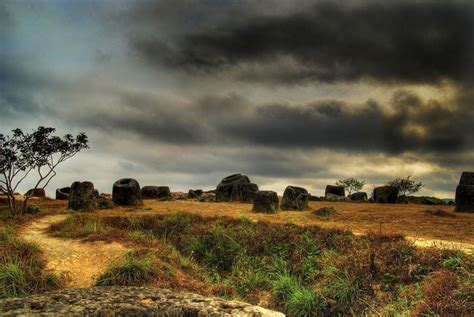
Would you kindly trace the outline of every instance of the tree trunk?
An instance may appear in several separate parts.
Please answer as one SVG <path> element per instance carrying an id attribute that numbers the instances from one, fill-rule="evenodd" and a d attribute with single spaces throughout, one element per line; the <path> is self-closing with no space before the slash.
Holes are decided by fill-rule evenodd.
<path id="1" fill-rule="evenodd" d="M 21 210 L 21 214 L 27 213 L 26 212 L 27 208 L 27 204 L 29 200 L 31 197 L 31 195 L 25 195 L 24 201 L 23 201 Z"/>
<path id="2" fill-rule="evenodd" d="M 16 213 L 16 200 L 14 196 L 14 195 L 9 192 L 8 191 L 7 195 L 9 207 L 10 213 L 11 215 L 15 215 Z"/>

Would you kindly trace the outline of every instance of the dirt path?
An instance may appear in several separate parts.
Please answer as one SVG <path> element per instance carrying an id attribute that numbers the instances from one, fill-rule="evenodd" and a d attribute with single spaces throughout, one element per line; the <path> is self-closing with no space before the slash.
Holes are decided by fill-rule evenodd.
<path id="1" fill-rule="evenodd" d="M 447 240 L 433 239 L 418 238 L 410 237 L 406 237 L 408 240 L 413 242 L 415 246 L 422 247 L 437 247 L 443 249 L 449 249 L 460 250 L 467 254 L 474 254 L 474 244 L 457 242 Z"/>
<path id="2" fill-rule="evenodd" d="M 64 220 L 66 215 L 51 215 L 39 219 L 25 226 L 21 232 L 22 237 L 27 240 L 37 242 L 44 251 L 48 261 L 47 266 L 57 272 L 67 272 L 70 277 L 70 281 L 67 287 L 72 288 L 89 287 L 93 285 L 95 277 L 104 271 L 110 262 L 124 255 L 128 249 L 122 245 L 116 242 L 106 243 L 100 241 L 94 242 L 83 242 L 79 240 L 54 238 L 46 234 L 45 230 L 50 224 Z"/>

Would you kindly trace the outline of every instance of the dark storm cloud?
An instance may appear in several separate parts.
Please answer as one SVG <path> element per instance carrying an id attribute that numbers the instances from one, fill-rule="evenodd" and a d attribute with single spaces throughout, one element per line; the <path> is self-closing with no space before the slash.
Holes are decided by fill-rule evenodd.
<path id="1" fill-rule="evenodd" d="M 234 6 L 220 10 L 213 9 L 214 15 L 228 17 L 230 12 L 239 12 L 238 18 L 220 19 L 211 16 L 211 23 L 197 13 L 200 4 L 184 6 L 172 11 L 158 8 L 167 7 L 161 2 L 154 11 L 149 5 L 145 7 L 143 20 L 134 20 L 135 26 L 142 33 L 132 32 L 130 40 L 136 51 L 150 63 L 161 66 L 165 65 L 188 70 L 208 72 L 221 71 L 237 67 L 238 77 L 245 80 L 286 82 L 317 81 L 349 81 L 367 78 L 383 81 L 398 81 L 414 83 L 434 83 L 446 78 L 458 81 L 472 80 L 474 67 L 472 50 L 474 41 L 474 3 L 467 1 L 397 1 L 379 2 L 375 1 L 337 2 L 318 2 L 303 12 L 293 10 L 288 14 L 266 14 L 262 11 L 248 9 L 253 7 L 246 1 L 239 10 Z M 289 58 L 294 61 L 293 69 L 282 69 L 278 58 Z M 164 23 L 173 35 L 173 39 L 157 36 Z M 266 1 L 270 5 L 279 5 Z"/>
<path id="2" fill-rule="evenodd" d="M 110 132 L 119 131 L 132 133 L 151 141 L 158 141 L 171 144 L 192 145 L 253 145 L 284 149 L 295 148 L 322 148 L 358 152 L 367 152 L 402 153 L 407 151 L 448 153 L 452 151 L 462 151 L 470 149 L 474 144 L 474 131 L 469 127 L 474 119 L 474 112 L 466 110 L 472 106 L 464 104 L 443 104 L 434 100 L 424 102 L 416 94 L 401 90 L 394 93 L 389 105 L 381 105 L 372 99 L 362 104 L 354 104 L 338 100 L 324 100 L 304 105 L 276 104 L 255 105 L 244 98 L 237 95 L 204 97 L 194 102 L 179 104 L 161 100 L 159 95 L 145 96 L 141 94 L 128 93 L 120 98 L 122 104 L 113 111 L 103 109 L 89 117 L 82 118 L 84 123 Z"/>
<path id="3" fill-rule="evenodd" d="M 35 92 L 43 88 L 49 87 L 53 83 L 41 76 L 36 75 L 35 73 L 27 70 L 20 65 L 4 60 L 0 62 L 0 109 L 3 117 L 5 118 L 23 116 L 21 115 L 36 113 L 45 113 L 47 110 L 45 106 L 38 103 L 35 99 Z"/>

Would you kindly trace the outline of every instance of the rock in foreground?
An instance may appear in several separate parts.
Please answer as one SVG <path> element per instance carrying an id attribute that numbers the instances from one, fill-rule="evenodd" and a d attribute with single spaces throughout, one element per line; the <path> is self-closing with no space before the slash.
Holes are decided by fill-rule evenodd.
<path id="1" fill-rule="evenodd" d="M 66 289 L 23 298 L 17 298 L 0 300 L 0 310 L 4 316 L 91 316 L 225 316 L 253 316 L 284 317 L 282 313 L 272 311 L 256 306 L 241 302 L 231 301 L 188 293 L 177 293 L 164 289 L 137 287 L 95 287 L 79 289 Z"/>
<path id="2" fill-rule="evenodd" d="M 172 195 L 169 187 L 167 186 L 144 186 L 141 190 L 143 200 L 144 199 L 151 199 L 166 200 L 170 200 L 172 199 Z"/>
<path id="3" fill-rule="evenodd" d="M 307 209 L 308 207 L 309 196 L 308 192 L 305 188 L 293 186 L 287 186 L 284 192 L 281 205 L 281 210 L 297 210 L 302 211 Z"/>
<path id="4" fill-rule="evenodd" d="M 327 185 L 325 191 L 325 195 L 326 197 L 330 194 L 339 196 L 344 197 L 345 195 L 345 189 L 343 186 L 335 185 Z"/>
<path id="5" fill-rule="evenodd" d="M 276 213 L 278 210 L 279 201 L 278 200 L 278 196 L 276 192 L 272 191 L 260 191 L 255 194 L 255 196 L 253 202 L 253 211 L 255 212 L 270 213 Z"/>
<path id="6" fill-rule="evenodd" d="M 474 213 L 474 172 L 463 172 L 458 185 L 456 189 L 456 195 L 455 199 L 456 209 L 457 212 L 465 212 Z"/>
<path id="7" fill-rule="evenodd" d="M 397 201 L 398 196 L 399 192 L 397 188 L 392 186 L 382 186 L 380 187 L 375 187 L 373 193 L 373 197 L 376 203 L 396 203 Z"/>
<path id="8" fill-rule="evenodd" d="M 231 201 L 232 197 L 238 196 L 238 193 L 235 192 L 239 190 L 241 184 L 247 184 L 251 183 L 249 179 L 246 175 L 238 174 L 234 174 L 229 176 L 228 176 L 221 180 L 221 182 L 217 185 L 216 192 L 216 201 L 221 202 L 227 202 Z"/>
<path id="9" fill-rule="evenodd" d="M 58 188 L 57 187 L 55 196 L 56 200 L 69 200 L 71 188 L 69 187 L 64 187 L 62 188 Z"/>
<path id="10" fill-rule="evenodd" d="M 118 205 L 129 206 L 139 206 L 143 205 L 142 195 L 139 183 L 134 179 L 129 178 L 125 178 L 117 181 L 113 184 L 113 188 L 112 197 L 113 202 Z"/>
<path id="11" fill-rule="evenodd" d="M 96 194 L 93 183 L 88 181 L 82 182 L 76 181 L 71 186 L 68 208 L 73 210 L 80 211 L 94 211 L 97 207 L 96 198 Z"/>
<path id="12" fill-rule="evenodd" d="M 40 198 L 44 198 L 46 197 L 46 193 L 44 189 L 45 188 L 35 188 L 37 189 L 32 189 L 28 190 L 25 194 L 25 196 L 36 197 Z"/>

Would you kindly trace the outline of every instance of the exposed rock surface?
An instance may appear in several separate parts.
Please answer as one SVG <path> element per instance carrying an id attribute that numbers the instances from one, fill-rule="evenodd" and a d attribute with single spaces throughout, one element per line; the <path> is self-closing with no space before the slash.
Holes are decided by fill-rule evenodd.
<path id="1" fill-rule="evenodd" d="M 284 192 L 281 205 L 281 210 L 306 210 L 308 207 L 309 196 L 308 192 L 305 188 L 293 186 L 287 186 Z"/>
<path id="2" fill-rule="evenodd" d="M 231 301 L 189 293 L 178 293 L 163 289 L 139 287 L 92 287 L 94 288 L 68 289 L 22 298 L 0 300 L 0 310 L 3 316 L 109 316 L 164 316 L 168 317 L 189 316 L 222 316 L 283 317 L 284 314 L 241 302 Z"/>
<path id="3" fill-rule="evenodd" d="M 200 199 L 203 195 L 204 194 L 203 190 L 199 189 L 193 190 L 194 189 L 190 189 L 188 192 L 188 197 L 191 199 Z"/>
<path id="4" fill-rule="evenodd" d="M 349 195 L 350 200 L 355 201 L 367 201 L 368 197 L 367 193 L 365 192 L 357 192 Z"/>
<path id="5" fill-rule="evenodd" d="M 474 172 L 463 172 L 460 179 L 459 184 L 460 185 L 470 185 L 470 186 L 474 185 Z"/>
<path id="6" fill-rule="evenodd" d="M 309 201 L 323 201 L 325 200 L 321 197 L 316 196 L 314 195 L 310 195 L 309 197 Z"/>
<path id="7" fill-rule="evenodd" d="M 232 200 L 232 196 L 236 197 L 235 191 L 238 190 L 237 187 L 242 184 L 247 184 L 251 183 L 249 179 L 246 175 L 238 174 L 234 174 L 229 176 L 228 176 L 221 180 L 221 182 L 217 185 L 216 192 L 216 201 L 221 202 L 228 202 Z M 234 196 L 233 194 L 234 191 Z"/>
<path id="8" fill-rule="evenodd" d="M 170 192 L 170 188 L 167 186 L 144 186 L 141 190 L 143 200 L 144 199 L 148 199 L 171 200 L 172 198 L 172 193 Z"/>
<path id="9" fill-rule="evenodd" d="M 118 205 L 129 206 L 138 206 L 143 205 L 142 195 L 139 183 L 134 179 L 129 178 L 125 178 L 116 181 L 113 185 L 112 199 L 114 203 Z"/>
<path id="10" fill-rule="evenodd" d="M 62 188 L 58 188 L 57 187 L 55 196 L 56 200 L 69 200 L 70 193 L 71 189 L 71 187 L 64 187 Z"/>
<path id="11" fill-rule="evenodd" d="M 243 184 L 238 184 L 233 187 L 233 190 L 231 194 L 230 201 L 234 202 L 251 203 L 252 203 L 256 193 L 260 190 L 257 184 L 251 183 L 241 183 Z"/>
<path id="12" fill-rule="evenodd" d="M 474 213 L 474 172 L 463 172 L 460 179 L 459 184 L 456 189 L 456 194 L 455 198 L 456 210 L 458 212 L 465 212 Z"/>
<path id="13" fill-rule="evenodd" d="M 25 196 L 37 197 L 42 198 L 46 197 L 46 193 L 44 189 L 42 188 L 35 188 L 37 189 L 32 189 L 28 190 L 25 194 Z"/>
<path id="14" fill-rule="evenodd" d="M 158 186 L 158 195 L 157 199 L 162 200 L 170 200 L 173 198 L 169 187 L 167 186 Z"/>
<path id="15" fill-rule="evenodd" d="M 84 181 L 86 182 L 74 182 L 71 186 L 68 208 L 73 210 L 80 211 L 93 211 L 97 209 L 96 196 L 94 186 L 92 182 Z"/>
<path id="16" fill-rule="evenodd" d="M 332 207 L 323 207 L 319 209 L 314 211 L 314 214 L 320 216 L 330 216 L 336 214 L 336 210 Z"/>
<path id="17" fill-rule="evenodd" d="M 142 198 L 145 199 L 157 199 L 158 197 L 158 187 L 156 186 L 145 186 L 141 188 Z"/>
<path id="18" fill-rule="evenodd" d="M 171 199 L 159 199 L 162 200 L 187 200 L 189 198 L 187 194 L 183 192 L 171 192 Z"/>
<path id="19" fill-rule="evenodd" d="M 216 194 L 212 193 L 204 193 L 199 200 L 201 202 L 216 202 Z"/>
<path id="20" fill-rule="evenodd" d="M 345 196 L 345 190 L 343 186 L 333 185 L 327 185 L 325 191 L 325 196 L 327 196 L 329 194 L 335 195 L 343 197 Z"/>
<path id="21" fill-rule="evenodd" d="M 343 196 L 336 195 L 334 194 L 328 193 L 324 198 L 325 201 L 336 202 L 350 202 L 351 200 L 350 198 Z"/>
<path id="22" fill-rule="evenodd" d="M 382 187 L 378 187 L 374 188 L 373 197 L 375 202 L 378 203 L 396 203 L 397 201 L 398 196 L 399 192 L 397 188 L 393 186 L 380 186 Z"/>
<path id="23" fill-rule="evenodd" d="M 276 192 L 272 191 L 260 191 L 255 194 L 253 201 L 253 211 L 255 212 L 270 213 L 276 213 L 278 210 L 279 201 L 278 200 L 278 196 Z"/>

